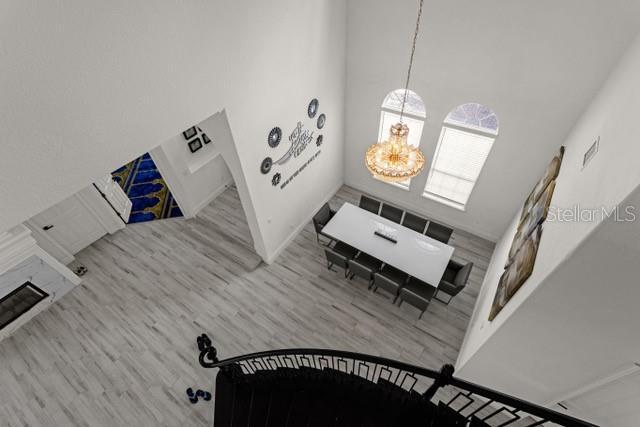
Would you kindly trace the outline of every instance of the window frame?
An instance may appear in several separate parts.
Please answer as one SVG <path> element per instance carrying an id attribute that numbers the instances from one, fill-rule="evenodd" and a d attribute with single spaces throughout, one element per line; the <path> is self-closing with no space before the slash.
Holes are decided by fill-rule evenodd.
<path id="1" fill-rule="evenodd" d="M 464 212 L 465 212 L 469 201 L 482 172 L 496 140 L 498 136 L 498 130 L 494 131 L 482 129 L 471 125 L 464 126 L 456 122 L 453 123 L 445 118 L 441 129 L 436 148 L 422 194 L 423 198 L 429 199 Z M 491 146 L 483 163 L 476 179 L 472 181 L 459 176 L 455 176 L 443 171 L 437 170 L 436 163 L 445 133 L 447 128 L 486 138 L 491 139 Z M 427 187 L 433 175 L 434 171 L 452 176 L 463 181 L 471 182 L 472 186 L 466 201 L 464 204 L 446 197 L 442 195 L 428 191 Z"/>

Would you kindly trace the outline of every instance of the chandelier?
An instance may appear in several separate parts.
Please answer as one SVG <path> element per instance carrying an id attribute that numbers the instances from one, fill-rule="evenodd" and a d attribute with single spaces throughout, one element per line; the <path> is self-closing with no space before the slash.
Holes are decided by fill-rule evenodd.
<path id="1" fill-rule="evenodd" d="M 412 47 L 400 114 L 399 122 L 391 126 L 388 139 L 385 141 L 373 144 L 367 149 L 365 157 L 366 166 L 375 178 L 389 182 L 400 182 L 416 176 L 423 170 L 425 162 L 424 155 L 419 149 L 408 144 L 408 138 L 409 128 L 403 121 L 404 112 L 418 33 L 423 4 L 424 0 L 420 0 L 415 30 L 413 38 Z"/>

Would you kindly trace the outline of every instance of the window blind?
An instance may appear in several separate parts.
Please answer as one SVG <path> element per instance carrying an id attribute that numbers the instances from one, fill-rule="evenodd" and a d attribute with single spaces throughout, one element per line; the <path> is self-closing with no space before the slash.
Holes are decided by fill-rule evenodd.
<path id="1" fill-rule="evenodd" d="M 494 138 L 444 126 L 442 130 L 430 172 L 427 181 L 423 195 L 427 197 L 433 195 L 443 199 L 460 208 L 464 208 L 468 200 L 491 149 Z"/>

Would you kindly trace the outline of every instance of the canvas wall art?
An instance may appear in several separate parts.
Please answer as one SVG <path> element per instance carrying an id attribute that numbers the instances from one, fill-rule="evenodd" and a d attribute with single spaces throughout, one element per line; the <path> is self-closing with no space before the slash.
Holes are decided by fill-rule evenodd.
<path id="1" fill-rule="evenodd" d="M 530 234 L 524 242 L 514 258 L 513 262 L 507 267 L 501 276 L 491 309 L 489 316 L 489 320 L 493 320 L 496 316 L 521 287 L 529 277 L 533 271 L 539 243 L 542 232 L 542 228 L 539 224 L 534 231 Z"/>
<path id="2" fill-rule="evenodd" d="M 531 191 L 524 203 L 517 228 L 508 254 L 504 272 L 500 278 L 488 320 L 493 320 L 497 315 L 529 277 L 533 270 L 539 242 L 544 222 L 547 218 L 556 184 L 556 179 L 559 173 L 564 153 L 564 146 L 560 148 L 545 170 L 544 174 Z"/>

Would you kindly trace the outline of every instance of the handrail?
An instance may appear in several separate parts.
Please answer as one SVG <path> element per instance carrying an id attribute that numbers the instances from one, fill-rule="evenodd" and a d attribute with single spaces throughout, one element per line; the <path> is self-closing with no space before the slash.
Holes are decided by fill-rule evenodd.
<path id="1" fill-rule="evenodd" d="M 207 353 L 201 351 L 199 359 L 201 365 L 206 368 L 219 368 L 234 364 L 243 361 L 268 357 L 273 356 L 296 355 L 306 355 L 335 356 L 342 357 L 380 364 L 410 372 L 434 379 L 438 378 L 441 372 L 390 359 L 361 353 L 346 351 L 316 348 L 291 348 L 257 352 L 233 357 L 215 362 L 206 362 L 204 359 Z"/>
<path id="2" fill-rule="evenodd" d="M 216 349 L 207 335 L 203 334 L 197 340 L 199 353 L 199 363 L 206 368 L 219 368 L 223 369 L 239 363 L 259 359 L 283 356 L 324 356 L 349 359 L 366 362 L 395 369 L 428 378 L 433 379 L 433 383 L 423 395 L 427 398 L 432 398 L 438 389 L 449 385 L 463 390 L 467 393 L 459 393 L 452 400 L 461 395 L 469 400 L 472 393 L 488 400 L 483 407 L 495 402 L 513 409 L 509 410 L 503 407 L 485 418 L 491 418 L 500 412 L 505 411 L 519 418 L 518 413 L 523 412 L 538 419 L 532 426 L 550 422 L 569 427 L 598 427 L 598 426 L 582 420 L 492 389 L 453 377 L 454 369 L 452 365 L 445 365 L 438 371 L 391 359 L 362 353 L 340 350 L 316 348 L 293 348 L 262 351 L 233 357 L 222 360 L 218 359 Z M 512 421 L 500 425 L 508 425 Z"/>
<path id="3" fill-rule="evenodd" d="M 556 423 L 568 427 L 599 427 L 599 426 L 553 410 L 492 389 L 457 378 L 453 377 L 449 380 L 449 385 L 463 389 L 471 393 L 476 394 L 528 413 L 536 417 L 544 419 L 548 422 Z"/>

